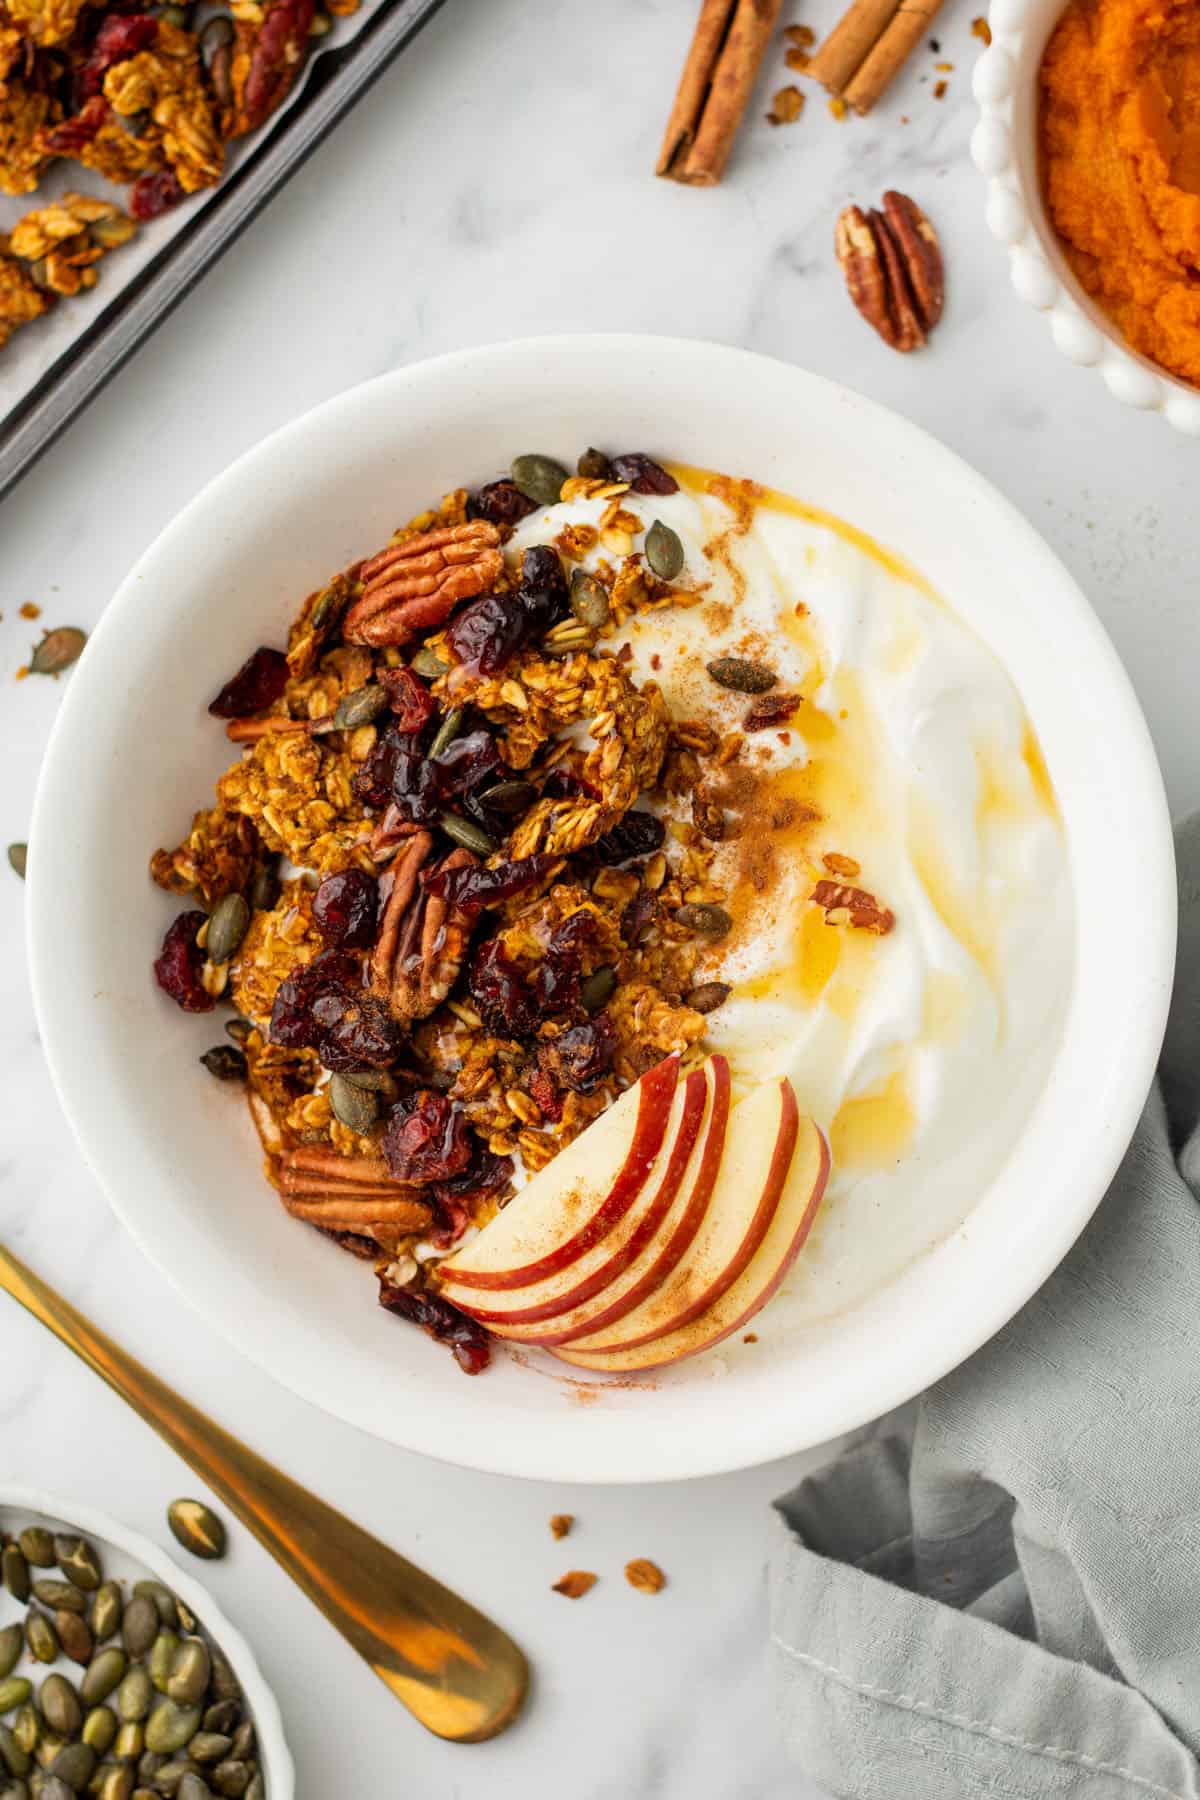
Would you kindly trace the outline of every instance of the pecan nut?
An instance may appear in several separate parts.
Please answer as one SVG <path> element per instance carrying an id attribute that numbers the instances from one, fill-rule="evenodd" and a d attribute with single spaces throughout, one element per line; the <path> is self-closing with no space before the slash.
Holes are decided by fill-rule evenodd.
<path id="1" fill-rule="evenodd" d="M 415 633 L 439 626 L 460 602 L 490 591 L 504 570 L 498 529 L 486 520 L 476 520 L 426 532 L 385 549 L 361 567 L 362 593 L 346 614 L 342 633 L 347 641 L 380 647 L 406 643 Z"/>
<path id="2" fill-rule="evenodd" d="M 905 354 L 922 346 L 942 315 L 944 300 L 944 267 L 937 233 L 919 206 L 907 196 L 891 190 L 883 196 L 882 211 L 849 206 L 838 217 L 835 232 L 835 250 L 851 299 L 860 313 L 889 346 Z"/>
<path id="3" fill-rule="evenodd" d="M 296 1217 L 327 1229 L 374 1235 L 376 1227 L 385 1227 L 389 1236 L 424 1230 L 432 1220 L 432 1208 L 419 1197 L 421 1189 L 392 1180 L 383 1157 L 344 1157 L 328 1146 L 302 1145 L 283 1152 L 279 1164 L 279 1186 L 285 1208 Z"/>
<path id="4" fill-rule="evenodd" d="M 426 889 L 418 878 L 434 847 L 430 832 L 419 831 L 409 838 L 393 864 L 391 882 L 371 963 L 372 990 L 387 1002 L 395 1018 L 405 1023 L 428 1017 L 444 1000 L 462 968 L 473 919 L 458 905 Z M 446 871 L 475 865 L 477 859 L 465 849 L 456 849 L 437 866 Z"/>
<path id="5" fill-rule="evenodd" d="M 895 915 L 891 910 L 883 907 L 875 897 L 863 889 L 830 880 L 817 881 L 810 898 L 825 911 L 827 924 L 847 924 L 853 928 L 867 930 L 885 936 L 895 926 Z"/>

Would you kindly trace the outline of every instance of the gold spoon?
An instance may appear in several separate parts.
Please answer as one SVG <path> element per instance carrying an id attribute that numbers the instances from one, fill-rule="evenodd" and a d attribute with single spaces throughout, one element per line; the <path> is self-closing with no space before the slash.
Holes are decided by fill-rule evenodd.
<path id="1" fill-rule="evenodd" d="M 482 1741 L 503 1731 L 519 1714 L 528 1686 L 528 1667 L 522 1651 L 504 1632 L 467 1602 L 278 1470 L 194 1407 L 111 1340 L 0 1245 L 0 1286 L 100 1375 L 214 1490 L 415 1717 L 435 1735 L 458 1742 Z"/>

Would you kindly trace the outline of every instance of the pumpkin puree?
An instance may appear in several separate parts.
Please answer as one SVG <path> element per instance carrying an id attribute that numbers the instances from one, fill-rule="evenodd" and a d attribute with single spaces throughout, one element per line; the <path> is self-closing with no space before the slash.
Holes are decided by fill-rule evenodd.
<path id="1" fill-rule="evenodd" d="M 1136 350 L 1182 378 L 1200 384 L 1200 7 L 1195 0 L 1072 0 L 1052 36 L 1042 61 L 1040 132 L 1043 183 L 1050 215 L 1076 277 Z"/>

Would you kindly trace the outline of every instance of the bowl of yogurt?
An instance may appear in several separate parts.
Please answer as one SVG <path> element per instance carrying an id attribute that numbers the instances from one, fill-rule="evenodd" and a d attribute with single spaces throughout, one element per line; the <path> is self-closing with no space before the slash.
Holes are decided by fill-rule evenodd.
<path id="1" fill-rule="evenodd" d="M 1085 1226 L 1124 1152 L 1154 1071 L 1174 964 L 1174 873 L 1166 805 L 1148 734 L 1122 668 L 1082 594 L 1034 531 L 973 470 L 897 416 L 808 373 L 723 347 L 649 338 L 566 337 L 473 350 L 396 372 L 328 403 L 251 452 L 195 499 L 145 556 L 114 600 L 74 676 L 48 756 L 30 842 L 31 943 L 36 995 L 51 1066 L 68 1115 L 112 1202 L 157 1266 L 228 1337 L 297 1392 L 385 1439 L 484 1469 L 554 1479 L 634 1482 L 742 1467 L 828 1439 L 906 1400 L 978 1347 L 1031 1295 Z M 646 450 L 676 475 L 676 493 L 627 499 L 678 537 L 689 604 L 638 611 L 623 627 L 631 673 L 660 683 L 672 712 L 745 744 L 714 777 L 717 803 L 737 827 L 715 846 L 711 875 L 733 920 L 700 971 L 730 991 L 708 1020 L 708 1041 L 746 1089 L 786 1074 L 832 1151 L 828 1188 L 806 1245 L 752 1331 L 666 1370 L 610 1381 L 520 1348 L 475 1381 L 363 1301 L 355 1267 L 288 1222 L 261 1185 L 248 1122 L 234 1129 L 197 1103 L 186 1046 L 203 1026 L 158 1012 L 143 953 L 157 920 L 144 847 L 169 840 L 184 797 L 206 788 L 223 763 L 202 703 L 253 644 L 280 640 L 299 599 L 442 491 L 498 476 L 517 447 L 571 460 L 586 444 Z M 709 665 L 729 657 L 767 664 L 799 706 L 770 727 L 743 733 L 748 697 L 713 680 Z M 580 494 L 519 525 L 508 556 L 588 521 L 598 502 Z M 1136 937 L 1114 868 L 1116 847 L 1137 876 Z M 100 893 L 70 875 L 101 860 L 109 875 Z M 895 928 L 862 928 L 862 894 Z"/>

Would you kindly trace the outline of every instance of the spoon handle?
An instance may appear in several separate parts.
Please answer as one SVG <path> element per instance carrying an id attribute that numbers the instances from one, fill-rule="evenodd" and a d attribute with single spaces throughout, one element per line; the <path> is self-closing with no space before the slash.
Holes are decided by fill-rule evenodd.
<path id="1" fill-rule="evenodd" d="M 274 1467 L 193 1406 L 110 1339 L 1 1245 L 0 1286 L 100 1375 L 215 1491 L 404 1705 L 435 1735 L 458 1742 L 482 1741 L 504 1730 L 520 1713 L 529 1673 L 523 1652 L 504 1632 L 467 1602 Z"/>

